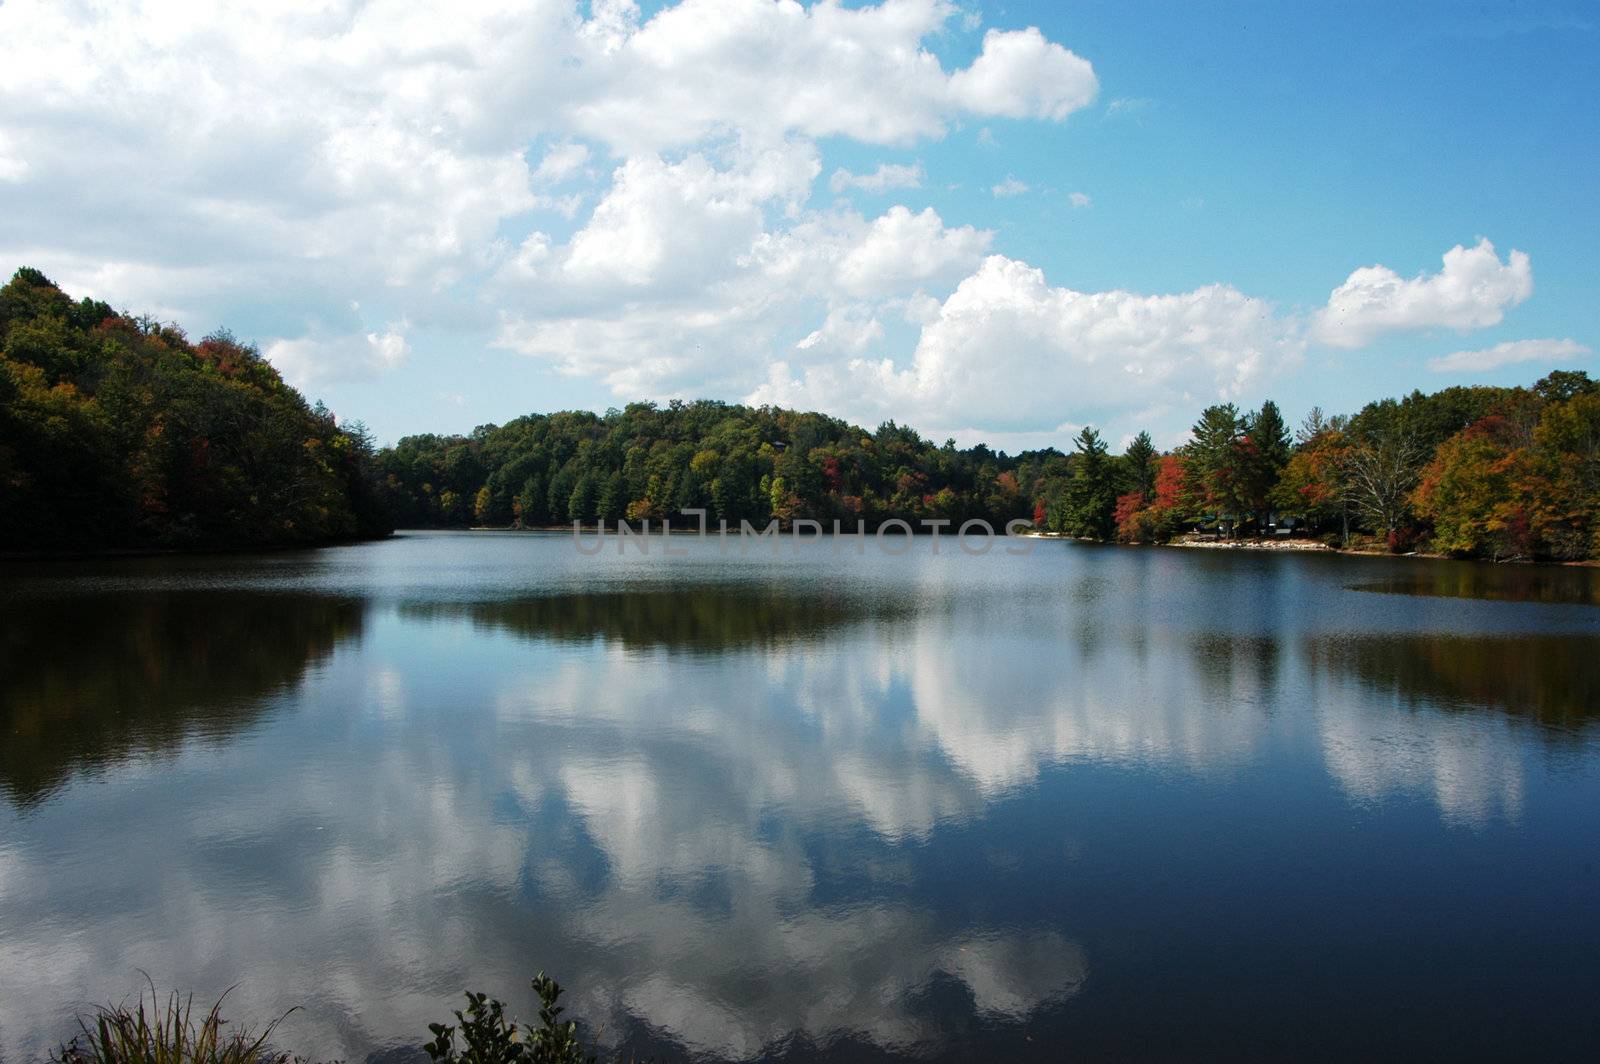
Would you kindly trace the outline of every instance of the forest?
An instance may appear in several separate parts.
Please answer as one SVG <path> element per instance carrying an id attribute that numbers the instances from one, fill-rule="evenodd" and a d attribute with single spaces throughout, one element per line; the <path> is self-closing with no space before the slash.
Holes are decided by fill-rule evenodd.
<path id="1" fill-rule="evenodd" d="M 192 344 L 178 329 L 86 299 L 74 302 L 36 270 L 22 269 L 0 293 L 0 550 L 20 551 L 130 547 L 214 547 L 314 543 L 384 534 L 392 528 L 541 527 L 604 521 L 691 523 L 679 511 L 703 507 L 714 521 L 786 524 L 801 518 L 872 528 L 888 520 L 1030 519 L 1043 531 L 1094 540 L 1157 543 L 1199 531 L 1221 537 L 1314 536 L 1330 545 L 1489 558 L 1577 560 L 1600 556 L 1600 386 L 1581 371 L 1554 371 L 1529 387 L 1457 387 L 1372 402 L 1350 415 L 1313 410 L 1293 429 L 1271 400 L 1251 411 L 1220 403 L 1201 410 L 1186 443 L 1165 453 L 1141 432 L 1116 455 L 1092 426 L 1080 431 L 1069 454 L 1052 448 L 1015 454 L 932 441 L 891 420 L 870 431 L 825 414 L 698 400 L 524 416 L 463 435 L 415 435 L 378 450 L 360 423 L 343 423 L 287 386 L 256 349 L 221 331 Z"/>
<path id="2" fill-rule="evenodd" d="M 1202 411 L 1186 444 L 1164 454 L 1141 432 L 1117 455 L 1091 426 L 1080 431 L 1071 454 L 1049 449 L 1017 454 L 935 443 L 890 420 L 871 432 L 825 415 L 706 401 L 632 404 L 621 410 L 530 415 L 461 436 L 413 435 L 380 452 L 377 461 L 396 521 L 403 527 L 540 527 L 575 521 L 695 523 L 678 512 L 697 507 L 732 525 L 805 518 L 871 528 L 886 520 L 989 520 L 997 529 L 1014 517 L 1029 517 L 1041 530 L 1088 539 L 1154 543 L 1196 530 L 1237 538 L 1293 531 L 1341 548 L 1357 543 L 1400 552 L 1420 550 L 1497 559 L 1584 559 L 1600 554 L 1600 387 L 1580 371 L 1556 371 L 1529 388 L 1459 387 L 1370 403 L 1350 417 L 1314 410 L 1292 432 L 1273 401 L 1246 412 L 1222 403 Z"/>
<path id="3" fill-rule="evenodd" d="M 24 553 L 148 549 L 209 549 L 311 544 L 386 534 L 394 528 L 378 489 L 373 442 L 359 424 L 338 425 L 328 410 L 307 404 L 253 348 L 220 331 L 192 344 L 177 327 L 117 312 L 103 301 L 71 299 L 36 269 L 22 268 L 0 291 L 0 551 Z"/>

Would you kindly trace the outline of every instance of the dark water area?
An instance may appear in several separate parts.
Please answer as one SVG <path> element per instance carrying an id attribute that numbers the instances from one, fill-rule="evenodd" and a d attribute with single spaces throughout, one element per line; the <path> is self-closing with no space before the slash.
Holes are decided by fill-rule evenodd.
<path id="1" fill-rule="evenodd" d="M 1426 564 L 1408 566 L 1412 571 L 1390 571 L 1375 579 L 1369 577 L 1350 585 L 1352 589 L 1382 593 L 1525 602 L 1573 603 L 1600 606 L 1600 576 L 1594 566 L 1578 566 L 1515 564 L 1487 565 L 1480 562 L 1428 560 Z"/>
<path id="2" fill-rule="evenodd" d="M 135 993 L 143 978 L 213 996 L 234 983 L 230 1014 L 265 1021 L 299 1004 L 278 1030 L 284 1049 L 352 1060 L 418 1045 L 468 988 L 490 991 L 531 1017 L 528 977 L 542 967 L 570 987 L 569 1008 L 598 1040 L 669 1060 L 1587 1058 L 1600 1034 L 1600 570 L 1317 555 L 1104 548 L 1048 540 L 976 558 L 926 538 L 901 557 L 813 542 L 739 552 L 680 538 L 681 555 L 582 555 L 567 535 L 437 533 L 304 553 L 0 565 L 0 1060 L 35 1060 L 73 1030 L 73 1010 Z"/>

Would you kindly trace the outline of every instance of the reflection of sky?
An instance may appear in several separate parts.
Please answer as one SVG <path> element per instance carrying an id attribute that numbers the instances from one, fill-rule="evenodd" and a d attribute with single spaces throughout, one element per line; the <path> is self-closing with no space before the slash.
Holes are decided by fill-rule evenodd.
<path id="1" fill-rule="evenodd" d="M 855 611 L 776 641 L 736 631 L 712 653 L 628 634 L 582 641 L 488 623 L 470 611 L 408 609 L 400 580 L 377 564 L 384 546 L 350 552 L 293 579 L 350 590 L 364 572 L 378 590 L 361 631 L 269 700 L 260 723 L 228 741 L 194 742 L 78 780 L 32 810 L 0 809 L 0 1053 L 10 1060 L 62 1033 L 71 1005 L 121 996 L 142 966 L 160 982 L 216 990 L 238 981 L 233 1012 L 263 1018 L 304 1003 L 282 1028 L 286 1046 L 320 1055 L 356 1056 L 377 1045 L 413 1042 L 464 985 L 494 991 L 519 1006 L 532 968 L 548 968 L 573 987 L 572 1010 L 615 1039 L 645 1032 L 692 1049 L 741 1058 L 797 1033 L 820 1043 L 839 1035 L 926 1052 L 947 1044 L 950 1022 L 928 1003 L 937 986 L 954 983 L 981 1022 L 1019 1022 L 1076 999 L 1105 963 L 1094 918 L 1063 903 L 981 898 L 940 886 L 954 865 L 1003 896 L 1031 878 L 1064 884 L 1107 872 L 1093 861 L 1131 838 L 1112 807 L 1119 794 L 1185 794 L 1228 806 L 1228 817 L 1288 818 L 1301 812 L 1243 810 L 1269 784 L 1321 817 L 1426 799 L 1437 809 L 1432 831 L 1519 823 L 1529 817 L 1530 774 L 1550 787 L 1537 726 L 1512 716 L 1396 700 L 1358 664 L 1332 668 L 1313 648 L 1349 633 L 1437 624 L 1437 601 L 1343 592 L 1313 569 L 1145 552 L 1063 552 L 1046 543 L 1034 558 L 877 561 L 858 586 L 917 589 L 917 611 Z M 1459 629 L 1484 620 L 1533 632 L 1570 629 L 1568 608 L 1454 602 Z M 443 560 L 426 596 L 471 604 L 471 579 L 493 580 L 495 564 Z M 1150 839 L 1129 870 L 1161 870 L 1163 838 L 1202 813 L 1165 807 L 1166 827 L 1129 819 Z M 780 573 L 800 595 L 821 594 L 840 577 L 831 564 Z M 1594 780 L 1593 735 L 1568 743 L 1586 781 Z M 1053 806 L 1054 781 L 1089 781 L 1076 806 Z M 642 572 L 635 563 L 604 578 L 624 588 Z M 390 544 L 412 563 L 417 543 Z"/>
<path id="2" fill-rule="evenodd" d="M 1435 714 L 1415 714 L 1379 703 L 1339 698 L 1337 692 L 1317 687 L 1315 702 L 1320 707 L 1337 707 L 1318 714 L 1322 752 L 1329 773 L 1354 800 L 1371 804 L 1395 793 L 1416 793 L 1430 797 L 1447 820 L 1479 825 L 1497 814 L 1516 821 L 1522 808 L 1525 743 L 1518 721 L 1494 714 L 1468 715 L 1442 720 Z"/>

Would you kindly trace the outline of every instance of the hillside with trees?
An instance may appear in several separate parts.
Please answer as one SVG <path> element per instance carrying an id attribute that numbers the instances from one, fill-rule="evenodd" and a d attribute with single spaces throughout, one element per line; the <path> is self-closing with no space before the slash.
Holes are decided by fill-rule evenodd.
<path id="1" fill-rule="evenodd" d="M 706 401 L 632 404 L 621 410 L 530 415 L 464 436 L 413 435 L 377 457 L 396 521 L 403 527 L 534 527 L 602 521 L 694 523 L 679 511 L 698 507 L 731 525 L 807 519 L 873 528 L 890 519 L 1004 522 L 1028 516 L 1043 530 L 1090 539 L 1161 543 L 1197 527 L 1237 538 L 1290 528 L 1340 547 L 1364 535 L 1395 551 L 1427 549 L 1466 556 L 1576 560 L 1600 554 L 1600 388 L 1582 372 L 1557 371 L 1530 388 L 1459 387 L 1371 403 L 1352 416 L 1327 416 L 1315 409 L 1293 434 L 1271 400 L 1252 412 L 1221 403 L 1201 412 L 1187 444 L 1164 454 L 1141 432 L 1116 456 L 1092 427 L 1080 431 L 1069 454 L 1050 449 L 1010 456 L 987 448 L 935 443 L 892 421 L 870 431 L 825 415 Z"/>
<path id="2" fill-rule="evenodd" d="M 309 406 L 253 348 L 220 331 L 192 344 L 176 327 L 118 312 L 104 302 L 71 299 L 37 270 L 23 268 L 0 291 L 0 550 L 20 552 L 156 548 L 201 549 L 320 543 L 385 534 L 393 527 L 375 488 L 372 441 L 359 425 L 340 426 L 325 408 Z"/>
<path id="3" fill-rule="evenodd" d="M 601 415 L 577 411 L 521 417 L 501 426 L 483 426 L 466 437 L 409 436 L 377 458 L 402 526 L 510 525 L 543 526 L 570 522 L 668 520 L 692 524 L 678 514 L 684 508 L 706 508 L 713 521 L 788 522 L 800 517 L 875 525 L 891 517 L 963 519 L 979 515 L 1003 520 L 1031 514 L 1032 503 L 1020 484 L 1062 481 L 1071 471 L 1066 457 L 1052 451 L 1009 458 L 983 447 L 965 449 L 929 443 L 912 429 L 888 422 L 871 432 L 827 415 L 704 401 L 633 405 Z"/>
<path id="4" fill-rule="evenodd" d="M 1047 449 L 1014 454 L 934 442 L 891 420 L 871 431 L 823 414 L 701 400 L 526 416 L 461 435 L 416 435 L 377 451 L 359 423 L 343 425 L 288 386 L 255 349 L 220 331 L 193 344 L 173 326 L 116 312 L 103 302 L 70 299 L 36 270 L 22 269 L 0 293 L 0 551 L 142 547 L 205 548 L 326 542 L 382 534 L 394 527 L 544 527 L 601 521 L 691 524 L 679 511 L 704 508 L 712 521 L 788 524 L 800 518 L 872 529 L 893 518 L 911 522 L 1031 519 L 1042 530 L 1089 539 L 1157 543 L 1199 529 L 1234 538 L 1294 531 L 1340 547 L 1367 541 L 1395 551 L 1426 550 L 1471 557 L 1577 560 L 1600 556 L 1600 387 L 1583 372 L 1555 371 L 1529 388 L 1459 387 L 1376 401 L 1349 416 L 1312 411 L 1293 432 L 1271 400 L 1252 411 L 1221 403 L 1201 411 L 1185 444 L 1164 453 L 1142 432 L 1116 455 L 1093 427 L 1083 428 L 1069 453 Z"/>

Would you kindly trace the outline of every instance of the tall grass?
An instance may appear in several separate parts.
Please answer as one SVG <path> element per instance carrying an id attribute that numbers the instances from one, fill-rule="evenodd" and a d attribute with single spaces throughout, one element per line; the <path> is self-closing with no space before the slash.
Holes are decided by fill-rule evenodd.
<path id="1" fill-rule="evenodd" d="M 225 1031 L 221 1011 L 231 987 L 204 1014 L 196 1014 L 192 998 L 173 993 L 163 1001 L 147 975 L 148 999 L 142 990 L 137 1004 L 102 1007 L 90 1018 L 79 1017 L 80 1033 L 51 1056 L 52 1064 L 307 1064 L 300 1058 L 269 1048 L 268 1041 L 277 1025 L 295 1009 L 291 1009 L 258 1034 L 241 1027 Z M 422 1046 L 433 1064 L 594 1064 L 595 1058 L 580 1042 L 577 1023 L 562 1018 L 561 987 L 541 971 L 532 982 L 540 1003 L 537 1025 L 521 1025 L 507 1018 L 502 1003 L 481 993 L 467 993 L 467 1008 L 453 1012 L 455 1024 L 428 1024 L 433 1040 Z"/>
<path id="2" fill-rule="evenodd" d="M 99 1008 L 91 1019 L 79 1018 L 80 1034 L 59 1048 L 52 1060 L 60 1064 L 289 1064 L 290 1055 L 269 1049 L 267 1042 L 282 1016 L 256 1035 L 241 1026 L 225 1032 L 220 1010 L 232 987 L 202 1014 L 195 1014 L 192 994 L 184 998 L 175 992 L 162 1001 L 151 981 L 147 998 L 142 990 L 136 1006 L 126 1004 Z"/>

